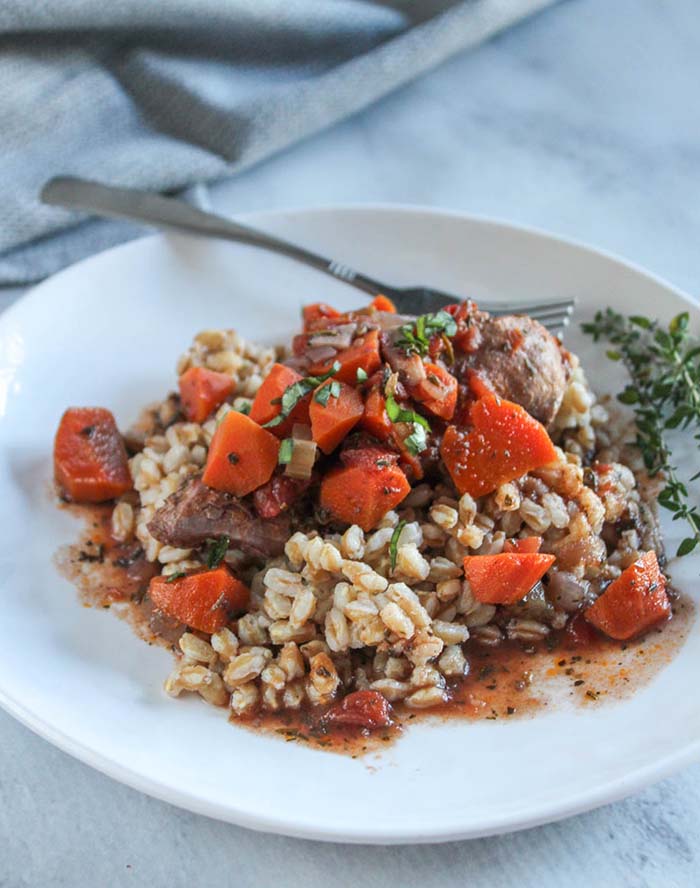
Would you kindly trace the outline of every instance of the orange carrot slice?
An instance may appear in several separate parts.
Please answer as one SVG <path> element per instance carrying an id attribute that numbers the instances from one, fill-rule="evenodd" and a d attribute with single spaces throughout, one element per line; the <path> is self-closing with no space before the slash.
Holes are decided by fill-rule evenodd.
<path id="1" fill-rule="evenodd" d="M 330 454 L 363 417 L 364 409 L 362 398 L 356 389 L 344 383 L 336 383 L 339 390 L 337 397 L 327 396 L 335 383 L 329 380 L 315 390 L 309 408 L 309 414 L 313 439 L 324 453 Z"/>
<path id="2" fill-rule="evenodd" d="M 218 408 L 235 389 L 236 385 L 235 380 L 228 375 L 200 367 L 190 367 L 179 379 L 179 387 L 182 406 L 186 417 L 190 422 L 203 423 L 211 413 Z"/>
<path id="3" fill-rule="evenodd" d="M 262 428 L 248 416 L 231 410 L 221 421 L 212 440 L 203 476 L 204 483 L 212 488 L 239 496 L 244 496 L 268 481 L 277 465 L 280 441 L 270 432 Z"/>
<path id="4" fill-rule="evenodd" d="M 454 426 L 448 426 L 441 447 L 441 456 L 459 492 L 478 497 L 491 492 L 502 484 L 515 479 L 534 469 L 552 462 L 556 457 L 556 451 L 544 427 L 527 413 L 521 406 L 501 399 L 494 395 L 487 395 L 474 403 L 470 410 L 471 431 L 463 431 Z"/>
<path id="5" fill-rule="evenodd" d="M 522 599 L 542 577 L 555 561 L 555 556 L 535 553 L 506 553 L 497 555 L 467 556 L 464 560 L 465 576 L 469 583 L 474 597 L 479 601 L 486 604 L 505 605 L 513 604 Z"/>
<path id="6" fill-rule="evenodd" d="M 79 503 L 98 503 L 118 497 L 130 490 L 132 486 L 126 450 L 112 413 L 104 408 L 69 408 L 62 416 L 54 441 L 54 470 L 56 482 L 67 498 Z"/>
<path id="7" fill-rule="evenodd" d="M 411 490 L 403 470 L 394 465 L 366 466 L 357 465 L 337 468 L 327 473 L 321 483 L 320 501 L 322 508 L 326 509 L 336 520 L 348 524 L 357 524 L 365 531 L 371 530 L 385 514 L 401 502 Z"/>
<path id="8" fill-rule="evenodd" d="M 584 613 L 587 620 L 611 638 L 625 640 L 640 634 L 671 615 L 671 606 L 666 591 L 666 581 L 660 570 L 655 551 L 649 551 L 627 568 L 611 583 L 594 603 Z"/>
<path id="9" fill-rule="evenodd" d="M 154 577 L 150 582 L 149 595 L 154 605 L 164 613 L 193 628 L 203 632 L 213 633 L 228 623 L 233 615 L 246 609 L 249 598 L 249 590 L 243 583 L 232 575 L 227 568 L 223 566 L 215 569 L 192 574 L 173 580 L 163 576 Z"/>

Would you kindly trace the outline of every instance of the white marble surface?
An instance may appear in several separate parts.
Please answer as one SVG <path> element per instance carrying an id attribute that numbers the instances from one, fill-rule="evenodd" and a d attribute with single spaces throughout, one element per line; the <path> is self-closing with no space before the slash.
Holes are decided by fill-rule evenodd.
<path id="1" fill-rule="evenodd" d="M 364 113 L 213 190 L 213 204 L 222 194 L 242 210 L 341 202 L 390 201 L 445 206 L 542 227 L 621 253 L 697 295 L 700 288 L 700 116 L 697 109 L 700 74 L 700 16 L 696 0 L 569 0 L 475 52 L 460 57 Z M 564 822 L 510 836 L 433 847 L 369 848 L 326 845 L 261 835 L 183 812 L 119 785 L 56 750 L 0 712 L 0 886 L 83 886 L 235 884 L 239 888 L 275 883 L 290 888 L 330 883 L 340 886 L 518 886 L 614 886 L 678 888 L 700 884 L 700 766 L 696 766 L 628 800 Z M 0 293 L 0 306 L 10 303 L 17 293 Z"/>

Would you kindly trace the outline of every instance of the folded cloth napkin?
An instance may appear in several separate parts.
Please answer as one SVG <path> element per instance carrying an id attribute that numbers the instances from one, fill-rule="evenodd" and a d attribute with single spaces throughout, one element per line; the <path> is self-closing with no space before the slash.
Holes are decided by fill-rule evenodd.
<path id="1" fill-rule="evenodd" d="M 0 229 L 0 284 L 32 282 L 91 253 L 140 234 L 136 227 L 42 206 L 37 197 L 42 184 L 53 175 L 70 174 L 151 190 L 176 190 L 231 174 L 356 111 L 462 49 L 473 46 L 529 14 L 551 5 L 555 0 L 257 0 L 33 0 L 0 0 L 0 191 L 3 213 Z"/>

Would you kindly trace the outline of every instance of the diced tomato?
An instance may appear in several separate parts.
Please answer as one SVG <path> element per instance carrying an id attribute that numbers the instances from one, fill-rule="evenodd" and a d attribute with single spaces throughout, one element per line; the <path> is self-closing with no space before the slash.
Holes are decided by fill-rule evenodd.
<path id="1" fill-rule="evenodd" d="M 414 386 L 409 388 L 410 394 L 414 399 L 422 404 L 424 408 L 433 414 L 447 421 L 452 420 L 457 402 L 458 384 L 454 376 L 438 364 L 429 363 L 425 365 L 426 377 Z"/>
<path id="2" fill-rule="evenodd" d="M 291 478 L 283 474 L 275 475 L 265 484 L 253 492 L 253 501 L 255 509 L 260 517 L 266 519 L 272 519 L 286 511 L 303 495 L 310 485 L 311 481 Z"/>
<path id="3" fill-rule="evenodd" d="M 481 333 L 474 316 L 478 306 L 470 300 L 457 304 L 450 304 L 443 309 L 453 316 L 457 324 L 457 331 L 452 340 L 454 347 L 460 351 L 467 354 L 477 350 L 481 341 Z"/>
<path id="4" fill-rule="evenodd" d="M 587 647 L 593 643 L 598 636 L 595 628 L 588 622 L 582 614 L 577 614 L 568 623 L 563 634 L 563 641 L 566 648 L 573 649 Z"/>
<path id="5" fill-rule="evenodd" d="M 506 553 L 512 552 L 524 554 L 539 552 L 542 544 L 542 538 L 538 536 L 530 536 L 522 538 L 508 540 L 504 543 L 503 552 Z"/>
<path id="6" fill-rule="evenodd" d="M 346 696 L 325 714 L 325 720 L 338 725 L 354 726 L 370 730 L 391 726 L 392 722 L 391 714 L 392 710 L 388 701 L 380 692 L 371 690 L 354 691 Z"/>
<path id="7" fill-rule="evenodd" d="M 340 460 L 343 465 L 348 466 L 371 467 L 378 464 L 389 465 L 397 465 L 399 458 L 399 454 L 386 448 L 373 444 L 360 442 L 360 446 L 343 449 L 340 454 Z"/>

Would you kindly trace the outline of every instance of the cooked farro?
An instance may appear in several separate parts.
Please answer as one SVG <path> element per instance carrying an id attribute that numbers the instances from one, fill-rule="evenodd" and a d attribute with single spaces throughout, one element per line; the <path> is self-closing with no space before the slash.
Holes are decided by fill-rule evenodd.
<path id="1" fill-rule="evenodd" d="M 255 547 L 245 533 L 220 529 L 230 506 L 213 501 L 192 514 L 217 517 L 210 536 L 221 546 L 218 569 L 237 574 L 250 591 L 246 607 L 235 616 L 216 617 L 221 600 L 212 602 L 213 632 L 181 621 L 177 665 L 165 684 L 169 695 L 192 692 L 242 718 L 261 711 L 297 710 L 305 705 L 327 707 L 354 691 L 373 692 L 415 711 L 443 705 L 469 670 L 469 650 L 515 644 L 530 646 L 556 635 L 598 600 L 608 585 L 644 555 L 650 514 L 639 494 L 634 470 L 622 462 L 607 427 L 607 410 L 594 398 L 577 359 L 561 351 L 525 318 L 522 336 L 540 338 L 545 361 L 561 360 L 565 382 L 555 399 L 548 422 L 550 457 L 513 477 L 512 472 L 482 492 L 477 485 L 463 484 L 444 451 L 448 428 L 417 394 L 412 378 L 419 355 L 398 353 L 391 319 L 368 314 L 350 322 L 359 338 L 375 323 L 386 326 L 380 359 L 389 370 L 381 382 L 344 376 L 343 385 L 365 396 L 378 392 L 383 402 L 408 403 L 407 389 L 423 412 L 415 422 L 405 410 L 386 441 L 343 446 L 348 462 L 369 479 L 367 464 L 349 462 L 382 447 L 372 466 L 410 477 L 413 483 L 370 520 L 348 520 L 341 501 L 332 511 L 321 495 L 320 504 L 303 500 L 308 486 L 282 467 L 274 472 L 280 488 L 274 491 L 265 483 L 236 496 L 251 533 L 263 522 Z M 145 412 L 128 438 L 133 443 L 128 468 L 134 489 L 117 498 L 111 516 L 111 534 L 116 542 L 141 546 L 145 558 L 163 578 L 163 602 L 182 579 L 212 569 L 212 541 L 157 531 L 158 517 L 197 483 L 214 497 L 221 488 L 209 482 L 213 438 L 220 428 L 247 423 L 248 434 L 267 423 L 267 441 L 276 427 L 260 417 L 255 395 L 285 353 L 246 342 L 233 330 L 204 330 L 177 363 L 177 375 L 207 372 L 226 382 L 227 397 L 194 422 L 180 397 L 171 395 Z M 544 557 L 546 570 L 512 600 L 491 598 L 464 565 L 529 564 Z M 402 426 L 419 433 L 426 412 L 443 442 L 440 463 L 425 461 L 425 479 L 409 458 Z M 312 414 L 321 389 L 317 387 L 305 427 L 291 412 L 284 436 L 294 454 L 295 441 L 317 435 Z M 281 501 L 292 518 L 268 555 L 275 510 Z M 460 368 L 445 363 L 430 371 L 432 387 Z M 307 507 L 297 510 L 283 498 L 291 489 Z M 322 475 L 336 459 L 322 456 L 318 471 Z M 229 472 L 243 457 L 237 452 L 228 452 Z M 465 387 L 459 393 L 461 409 L 472 403 Z M 323 334 L 322 352 L 333 339 L 332 327 Z M 286 365 L 301 368 L 299 348 Z M 496 323 L 475 312 L 476 324 Z M 268 402 L 284 412 L 284 397 Z M 537 379 L 532 385 L 546 390 L 549 383 Z M 312 349 L 313 329 L 303 347 Z M 308 397 L 318 381 L 298 395 Z M 393 489 L 387 482 L 382 494 L 389 497 Z M 459 434 L 470 434 L 470 419 Z"/>

